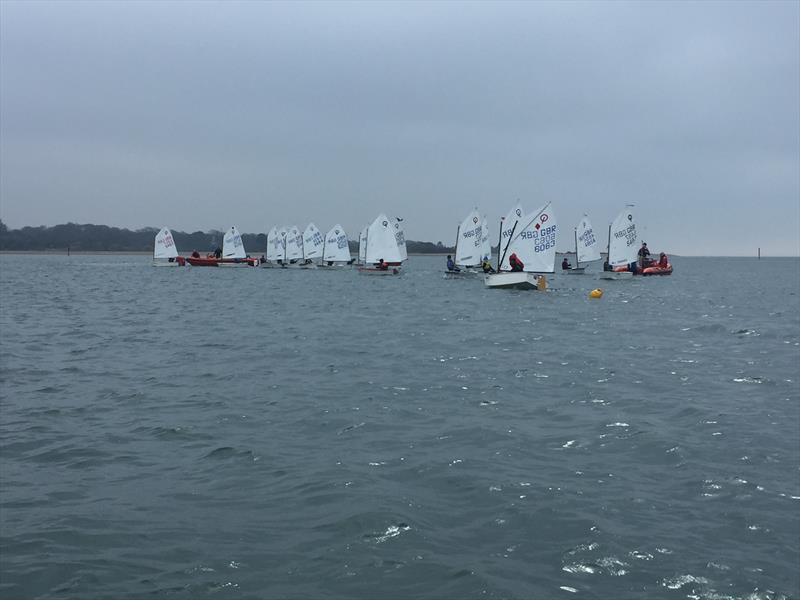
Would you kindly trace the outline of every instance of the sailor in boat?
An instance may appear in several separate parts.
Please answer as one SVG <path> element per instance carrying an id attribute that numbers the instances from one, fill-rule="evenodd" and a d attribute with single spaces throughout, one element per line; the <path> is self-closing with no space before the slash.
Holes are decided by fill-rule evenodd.
<path id="1" fill-rule="evenodd" d="M 494 273 L 495 271 L 493 267 L 492 267 L 488 257 L 484 257 L 481 266 L 485 274 L 486 273 Z"/>
<path id="2" fill-rule="evenodd" d="M 563 261 L 561 266 L 562 270 L 569 270 L 572 268 L 570 263 L 567 257 L 564 257 Z"/>
<path id="3" fill-rule="evenodd" d="M 512 272 L 520 272 L 524 270 L 524 263 L 517 257 L 516 253 L 512 253 L 509 259 L 509 263 Z"/>
<path id="4" fill-rule="evenodd" d="M 214 252 L 214 257 L 218 259 L 220 259 L 222 256 L 222 249 L 219 247 L 217 247 Z"/>
<path id="5" fill-rule="evenodd" d="M 452 255 L 447 255 L 447 270 L 451 272 L 460 272 L 461 270 L 460 268 L 456 266 L 451 256 Z"/>
<path id="6" fill-rule="evenodd" d="M 607 271 L 613 271 L 613 270 L 608 260 L 607 258 L 603 264 L 603 271 L 609 272 Z"/>
<path id="7" fill-rule="evenodd" d="M 666 269 L 668 266 L 668 259 L 667 255 L 663 252 L 661 252 L 659 258 L 658 264 L 657 265 L 658 267 Z"/>
<path id="8" fill-rule="evenodd" d="M 378 270 L 388 270 L 389 265 L 385 262 L 383 258 L 380 258 L 378 263 L 375 265 Z"/>
<path id="9" fill-rule="evenodd" d="M 200 258 L 200 255 L 198 251 L 194 249 L 191 255 L 192 258 Z"/>
<path id="10" fill-rule="evenodd" d="M 641 247 L 638 252 L 638 255 L 641 268 L 649 267 L 652 263 L 652 260 L 649 258 L 650 252 L 645 242 L 643 242 Z"/>

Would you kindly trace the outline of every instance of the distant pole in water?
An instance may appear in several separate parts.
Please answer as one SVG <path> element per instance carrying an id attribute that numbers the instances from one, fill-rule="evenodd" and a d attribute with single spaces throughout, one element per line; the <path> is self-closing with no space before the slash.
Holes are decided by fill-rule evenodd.
<path id="1" fill-rule="evenodd" d="M 760 260 L 761 254 L 760 247 L 758 247 L 758 260 Z"/>
<path id="2" fill-rule="evenodd" d="M 67 249 L 67 255 L 70 256 L 70 246 L 68 246 Z"/>

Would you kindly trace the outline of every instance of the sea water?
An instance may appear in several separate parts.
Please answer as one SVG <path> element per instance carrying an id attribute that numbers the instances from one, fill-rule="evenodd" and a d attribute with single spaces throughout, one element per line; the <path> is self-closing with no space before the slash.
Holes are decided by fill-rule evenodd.
<path id="1" fill-rule="evenodd" d="M 633 598 L 800 598 L 800 387 L 800 262 L 796 259 L 674 259 L 674 276 L 599 282 L 595 264 L 586 275 L 555 274 L 546 293 L 487 290 L 481 279 L 445 280 L 443 258 L 412 257 L 400 277 L 360 277 L 354 270 L 157 269 L 138 256 L 1 256 L 0 261 L 0 427 L 0 594 L 4 598 Z M 602 286 L 604 297 L 590 300 L 588 291 Z"/>

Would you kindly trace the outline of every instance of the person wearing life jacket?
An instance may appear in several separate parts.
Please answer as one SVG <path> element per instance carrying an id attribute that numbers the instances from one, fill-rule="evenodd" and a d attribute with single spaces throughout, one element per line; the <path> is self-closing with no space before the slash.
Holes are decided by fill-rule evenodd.
<path id="1" fill-rule="evenodd" d="M 661 268 L 667 268 L 669 263 L 667 255 L 663 252 L 661 252 L 659 257 L 659 261 L 657 266 Z"/>
<path id="2" fill-rule="evenodd" d="M 562 267 L 562 270 L 569 270 L 572 268 L 570 263 L 567 257 L 564 257 L 561 267 Z"/>
<path id="3" fill-rule="evenodd" d="M 192 258 L 200 258 L 200 255 L 198 251 L 197 250 L 193 250 L 192 255 L 191 253 Z"/>
<path id="4" fill-rule="evenodd" d="M 385 262 L 383 258 L 380 258 L 378 263 L 376 265 L 377 269 L 380 270 L 388 270 L 389 265 Z"/>
<path id="5" fill-rule="evenodd" d="M 639 263 L 642 268 L 649 266 L 652 261 L 649 258 L 650 252 L 645 242 L 643 242 L 641 247 L 638 252 Z"/>
<path id="6" fill-rule="evenodd" d="M 452 255 L 447 255 L 447 270 L 451 272 L 459 272 L 462 270 L 456 266 L 451 256 Z"/>
<path id="7" fill-rule="evenodd" d="M 494 273 L 495 271 L 491 265 L 490 260 L 486 257 L 485 257 L 482 262 L 482 268 L 485 274 L 486 273 Z"/>
<path id="8" fill-rule="evenodd" d="M 509 263 L 512 272 L 520 272 L 524 270 L 524 263 L 517 257 L 516 253 L 512 253 L 509 259 Z"/>

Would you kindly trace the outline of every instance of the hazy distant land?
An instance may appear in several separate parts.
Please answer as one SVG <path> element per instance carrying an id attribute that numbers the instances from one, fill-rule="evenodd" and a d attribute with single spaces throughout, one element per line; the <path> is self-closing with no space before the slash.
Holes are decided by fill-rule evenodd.
<path id="1" fill-rule="evenodd" d="M 147 227 L 135 231 L 103 225 L 67 223 L 50 227 L 43 226 L 33 227 L 29 226 L 18 229 L 10 229 L 0 220 L 0 251 L 13 252 L 102 252 L 124 252 L 149 253 L 153 251 L 154 238 L 159 228 Z M 179 253 L 188 254 L 195 250 L 202 252 L 211 251 L 222 244 L 224 232 L 213 230 L 205 232 L 199 231 L 188 233 L 171 229 Z M 444 245 L 440 242 L 407 241 L 407 249 L 410 254 L 444 254 L 453 252 L 453 247 Z M 246 249 L 252 256 L 266 252 L 266 233 L 253 234 L 243 233 L 242 238 Z M 351 237 L 349 243 L 351 252 L 356 253 L 358 249 L 358 240 Z M 349 236 L 357 236 L 358 232 L 350 232 Z"/>

